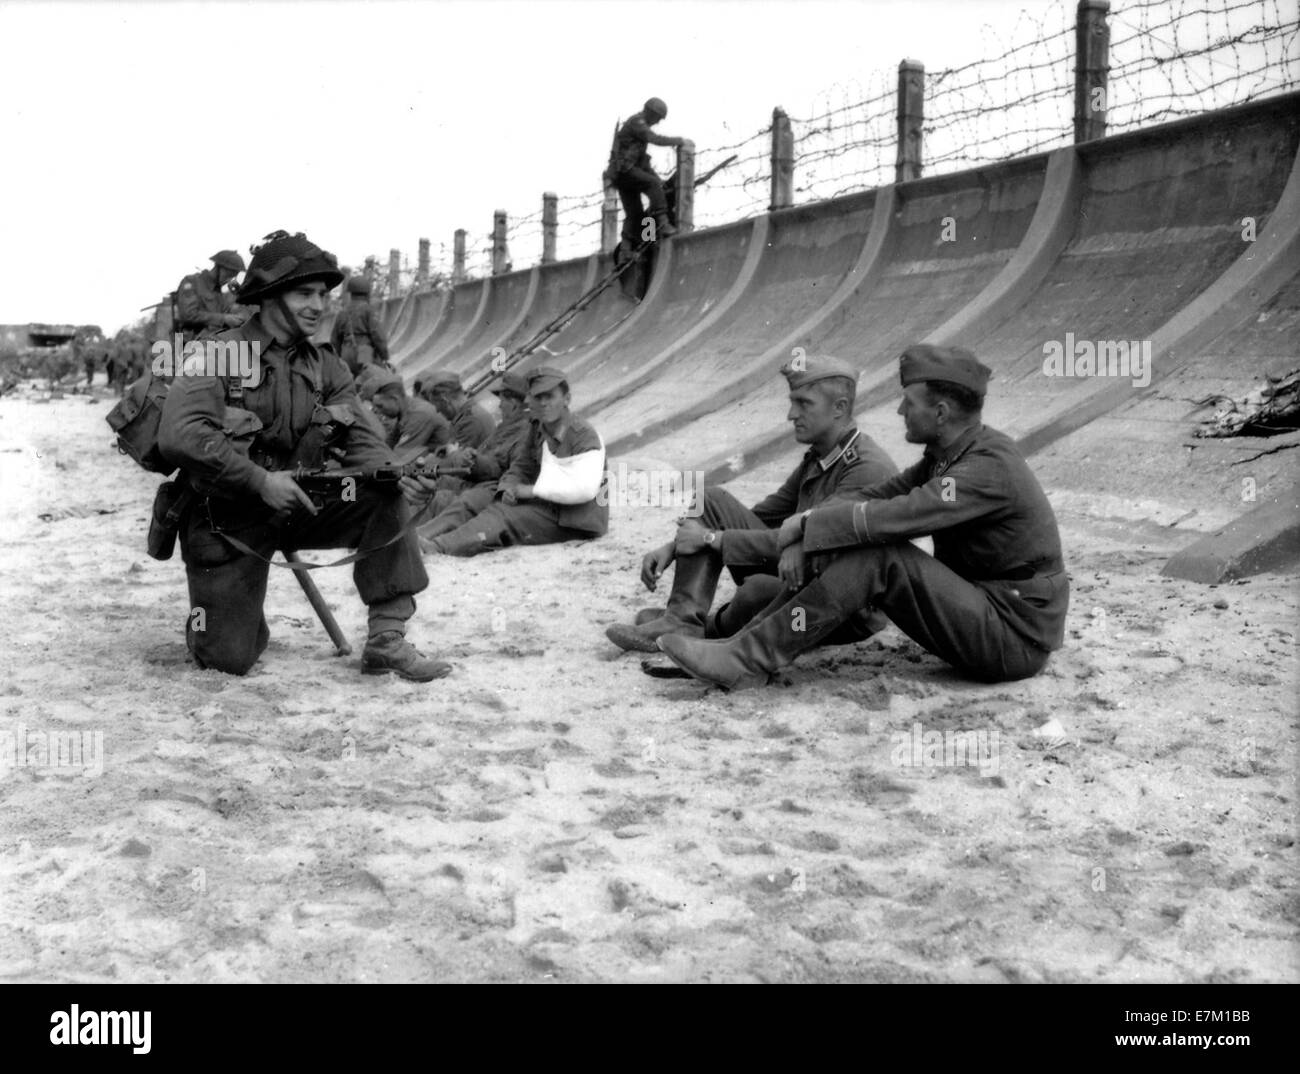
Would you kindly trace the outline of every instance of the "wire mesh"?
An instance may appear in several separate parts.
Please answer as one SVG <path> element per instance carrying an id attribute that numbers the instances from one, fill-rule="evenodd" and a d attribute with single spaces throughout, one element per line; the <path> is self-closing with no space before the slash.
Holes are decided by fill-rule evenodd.
<path id="1" fill-rule="evenodd" d="M 1240 104 L 1300 87 L 1300 14 L 1292 0 L 1124 0 L 1110 6 L 1107 134 Z M 1057 0 L 1046 7 L 1020 11 L 1012 25 L 982 30 L 982 59 L 925 73 L 922 166 L 926 176 L 982 165 L 1070 144 L 1074 136 L 1075 18 L 1073 7 Z M 863 191 L 894 181 L 897 152 L 897 71 L 869 72 L 864 83 L 834 84 L 812 101 L 804 114 L 789 116 L 795 145 L 794 203 L 801 204 Z M 700 177 L 733 155 L 735 159 L 695 192 L 695 226 L 714 226 L 768 211 L 771 203 L 771 125 L 729 144 L 696 147 L 695 170 Z M 557 198 L 557 259 L 585 256 L 599 248 L 605 192 Z M 510 261 L 517 270 L 542 260 L 542 216 L 539 210 L 510 220 Z M 492 273 L 491 234 L 467 240 L 467 275 L 474 277 Z M 435 277 L 451 276 L 450 249 L 438 246 Z M 415 280 L 403 270 L 402 287 Z"/>

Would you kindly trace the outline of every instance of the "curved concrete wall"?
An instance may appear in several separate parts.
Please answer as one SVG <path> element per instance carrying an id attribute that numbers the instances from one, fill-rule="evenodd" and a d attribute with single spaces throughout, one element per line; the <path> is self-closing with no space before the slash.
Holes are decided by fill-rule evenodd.
<path id="1" fill-rule="evenodd" d="M 414 353 L 431 345 L 449 311 L 451 302 L 451 290 L 419 293 L 404 325 L 400 325 L 390 340 L 390 359 L 395 366 L 401 365 Z"/>
<path id="2" fill-rule="evenodd" d="M 572 377 L 576 407 L 595 422 L 613 453 L 630 450 L 685 468 L 704 468 L 716 480 L 798 453 L 784 423 L 784 386 L 776 371 L 796 347 L 838 354 L 860 365 L 859 412 L 863 426 L 901 461 L 914 457 L 895 414 L 897 353 L 921 338 L 967 345 L 995 370 L 985 416 L 1036 452 L 1070 440 L 1102 449 L 1107 415 L 1161 413 L 1160 451 L 1176 454 L 1172 440 L 1188 431 L 1185 404 L 1174 422 L 1172 396 L 1243 392 L 1270 363 L 1297 364 L 1300 284 L 1291 254 L 1298 227 L 1292 196 L 1300 131 L 1300 94 L 1294 94 L 1031 157 L 796 208 L 678 237 L 664 244 L 649 292 L 637 306 L 612 287 L 525 365 L 558 364 Z M 576 262 L 458 286 L 448 316 L 399 359 L 410 372 L 452 359 L 464 375 L 485 369 L 491 346 L 515 347 L 575 298 Z M 1044 346 L 1069 334 L 1077 341 L 1151 341 L 1154 361 L 1153 386 L 1043 375 Z M 608 260 L 592 258 L 582 287 L 608 272 Z M 1258 241 L 1243 240 L 1244 217 L 1254 219 Z M 1167 382 L 1187 378 L 1186 394 Z"/>

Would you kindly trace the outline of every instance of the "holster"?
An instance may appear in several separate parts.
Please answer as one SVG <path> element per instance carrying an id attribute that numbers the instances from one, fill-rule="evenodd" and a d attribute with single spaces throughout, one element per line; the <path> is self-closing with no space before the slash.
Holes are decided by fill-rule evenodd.
<path id="1" fill-rule="evenodd" d="M 195 492 L 187 482 L 167 480 L 160 484 L 155 497 L 147 539 L 147 552 L 153 558 L 164 562 L 172 557 L 183 516 L 195 498 Z"/>

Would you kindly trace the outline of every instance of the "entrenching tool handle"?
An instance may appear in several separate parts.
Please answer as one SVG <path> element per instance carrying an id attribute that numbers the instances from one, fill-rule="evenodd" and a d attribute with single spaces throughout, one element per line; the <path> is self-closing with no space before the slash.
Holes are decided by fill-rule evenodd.
<path id="1" fill-rule="evenodd" d="M 307 572 L 295 570 L 294 574 L 330 638 L 337 650 L 336 655 L 343 656 L 351 654 L 352 649 L 314 581 Z M 289 563 L 302 563 L 297 552 L 285 551 L 284 556 Z"/>

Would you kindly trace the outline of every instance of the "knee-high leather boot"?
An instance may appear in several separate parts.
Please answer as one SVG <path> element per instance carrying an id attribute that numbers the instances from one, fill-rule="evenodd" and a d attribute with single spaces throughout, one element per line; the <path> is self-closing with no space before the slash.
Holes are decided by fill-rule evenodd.
<path id="1" fill-rule="evenodd" d="M 676 558 L 673 583 L 666 611 L 661 617 L 642 624 L 616 624 L 606 629 L 606 636 L 622 649 L 653 653 L 657 651 L 656 639 L 665 634 L 679 633 L 692 637 L 703 637 L 706 618 L 715 593 L 722 568 L 721 558 L 709 552 L 702 551 L 693 555 Z"/>
<path id="2" fill-rule="evenodd" d="M 674 663 L 694 677 L 730 689 L 743 689 L 767 684 L 772 673 L 792 663 L 799 654 L 816 645 L 836 629 L 853 611 L 852 607 L 843 606 L 829 587 L 820 578 L 769 609 L 732 638 L 720 641 L 699 640 L 678 634 L 665 634 L 658 639 L 658 646 Z"/>

